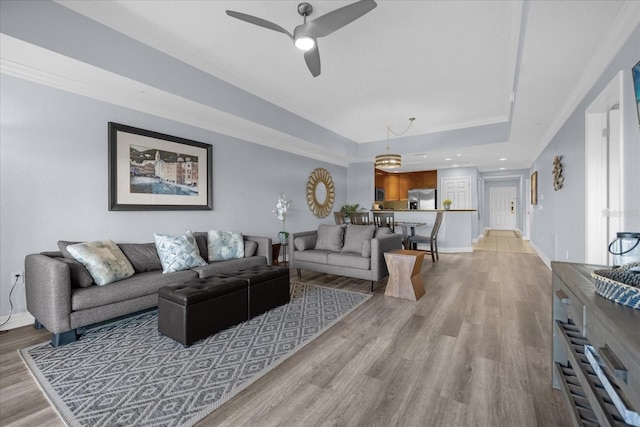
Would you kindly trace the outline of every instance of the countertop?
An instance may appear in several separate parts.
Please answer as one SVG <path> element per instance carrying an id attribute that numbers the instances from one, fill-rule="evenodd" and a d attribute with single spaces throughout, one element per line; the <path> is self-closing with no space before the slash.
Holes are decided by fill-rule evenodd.
<path id="1" fill-rule="evenodd" d="M 378 210 L 371 210 L 371 212 L 427 212 L 440 212 L 438 211 L 447 212 L 474 212 L 477 210 L 475 209 L 449 209 L 451 210 L 437 209 L 424 210 L 416 209 L 380 209 Z"/>

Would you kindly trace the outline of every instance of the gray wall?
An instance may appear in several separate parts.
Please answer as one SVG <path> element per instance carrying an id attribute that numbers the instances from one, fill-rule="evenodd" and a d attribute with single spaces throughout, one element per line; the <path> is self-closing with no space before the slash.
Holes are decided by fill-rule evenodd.
<path id="1" fill-rule="evenodd" d="M 623 70 L 623 137 L 624 141 L 623 152 L 624 185 L 622 197 L 624 201 L 626 214 L 624 219 L 626 231 L 640 231 L 640 134 L 631 73 L 631 69 L 640 59 L 640 25 L 632 34 L 623 47 L 616 55 L 606 70 L 533 164 L 529 172 L 538 171 L 538 205 L 532 209 L 531 240 L 543 257 L 552 260 L 585 262 L 585 195 L 588 190 L 585 185 L 585 111 L 588 107 L 620 70 Z M 555 155 L 562 155 L 564 186 L 558 191 L 554 191 L 552 183 L 553 159 Z"/>
<path id="2" fill-rule="evenodd" d="M 79 240 L 112 239 L 118 242 L 153 242 L 153 232 L 176 234 L 189 229 L 205 231 L 210 229 L 233 230 L 276 238 L 281 225 L 272 212 L 281 191 L 293 201 L 285 224 L 288 231 L 315 229 L 320 222 L 333 222 L 332 217 L 318 219 L 309 210 L 306 200 L 306 183 L 311 172 L 317 167 L 323 167 L 330 171 L 335 184 L 337 207 L 347 202 L 347 169 L 254 144 L 3 75 L 0 80 L 1 103 L 0 224 L 1 241 L 0 316 L 9 314 L 10 273 L 23 270 L 25 254 L 56 249 L 56 240 Z M 116 122 L 203 142 L 213 145 L 213 173 L 214 211 L 108 212 L 107 124 L 110 120 Z M 14 313 L 25 312 L 24 287 L 19 285 L 14 292 Z"/>

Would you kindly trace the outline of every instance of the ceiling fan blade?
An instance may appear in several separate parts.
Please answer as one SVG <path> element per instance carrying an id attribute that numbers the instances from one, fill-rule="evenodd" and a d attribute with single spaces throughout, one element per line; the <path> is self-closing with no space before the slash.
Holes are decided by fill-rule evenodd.
<path id="1" fill-rule="evenodd" d="M 343 27 L 377 7 L 375 0 L 362 0 L 332 11 L 302 25 L 301 29 L 307 34 L 317 37 L 323 37 Z"/>
<path id="2" fill-rule="evenodd" d="M 305 61 L 313 77 L 317 77 L 321 72 L 321 68 L 319 52 L 317 42 L 314 47 L 304 53 Z"/>
<path id="3" fill-rule="evenodd" d="M 226 14 L 237 19 L 256 25 L 262 27 L 286 34 L 290 38 L 293 40 L 293 36 L 290 32 L 278 25 L 266 20 L 250 15 L 238 12 L 227 10 Z"/>

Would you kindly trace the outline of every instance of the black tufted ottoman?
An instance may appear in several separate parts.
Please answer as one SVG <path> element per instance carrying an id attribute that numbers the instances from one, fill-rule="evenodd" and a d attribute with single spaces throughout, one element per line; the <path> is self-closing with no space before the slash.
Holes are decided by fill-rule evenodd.
<path id="1" fill-rule="evenodd" d="M 290 291 L 289 268 L 283 267 L 264 265 L 260 265 L 249 268 L 225 273 L 221 273 L 208 277 L 208 279 L 221 278 L 235 278 L 244 280 L 248 288 L 248 317 L 251 318 L 261 314 L 271 309 L 290 302 Z"/>
<path id="2" fill-rule="evenodd" d="M 227 276 L 193 280 L 182 284 L 162 287 L 158 293 L 158 328 L 159 332 L 186 346 L 228 327 L 239 323 L 248 319 L 248 288 L 246 279 Z"/>
<path id="3" fill-rule="evenodd" d="M 250 268 L 239 270 L 231 274 L 233 277 L 245 280 L 249 288 L 249 302 L 248 307 L 250 319 L 271 309 L 290 302 L 290 276 L 288 267 L 283 267 L 264 265 L 258 265 Z"/>

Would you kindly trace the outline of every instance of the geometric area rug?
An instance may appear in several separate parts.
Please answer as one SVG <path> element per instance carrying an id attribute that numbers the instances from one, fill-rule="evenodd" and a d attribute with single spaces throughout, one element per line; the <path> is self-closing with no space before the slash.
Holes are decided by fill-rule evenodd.
<path id="1" fill-rule="evenodd" d="M 88 329 L 77 342 L 55 348 L 47 342 L 18 351 L 42 390 L 66 424 L 73 426 L 191 426 L 203 418 L 296 352 L 367 300 L 371 295 L 294 282 L 291 293 L 291 302 L 197 342 L 187 348 L 157 332 L 157 309 Z"/>

